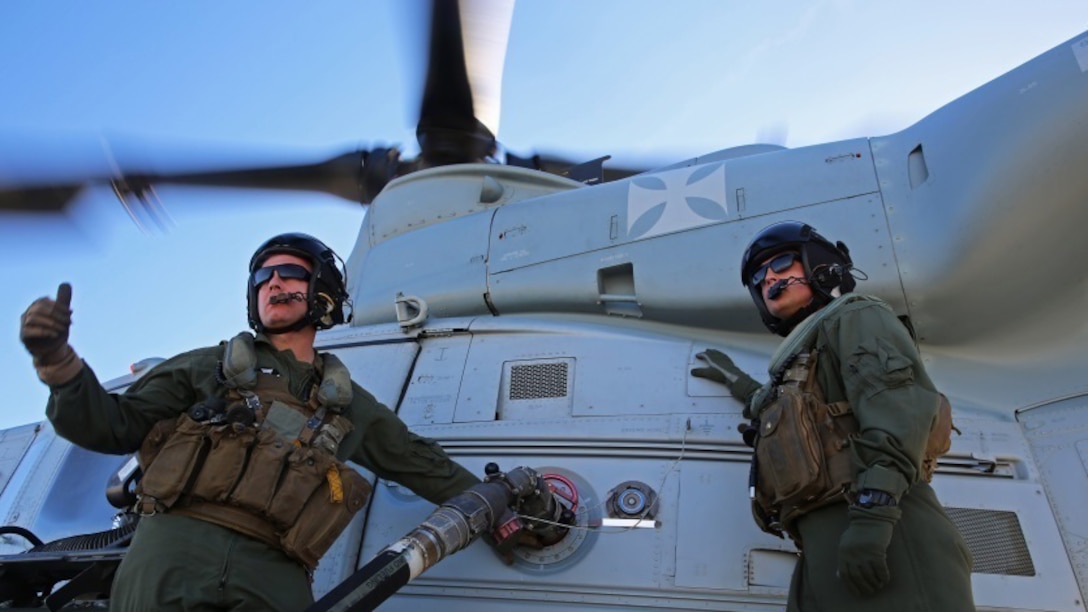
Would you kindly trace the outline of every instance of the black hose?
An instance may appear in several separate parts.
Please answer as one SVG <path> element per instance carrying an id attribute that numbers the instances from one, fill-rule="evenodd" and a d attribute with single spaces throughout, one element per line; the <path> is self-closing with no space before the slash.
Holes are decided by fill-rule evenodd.
<path id="1" fill-rule="evenodd" d="M 21 536 L 30 542 L 34 546 L 41 546 L 44 542 L 31 531 L 21 526 L 10 525 L 8 526 L 0 526 L 0 535 L 15 534 Z"/>
<path id="2" fill-rule="evenodd" d="M 410 581 L 410 574 L 407 551 L 395 552 L 391 550 L 385 550 L 308 609 L 306 612 L 370 612 Z"/>

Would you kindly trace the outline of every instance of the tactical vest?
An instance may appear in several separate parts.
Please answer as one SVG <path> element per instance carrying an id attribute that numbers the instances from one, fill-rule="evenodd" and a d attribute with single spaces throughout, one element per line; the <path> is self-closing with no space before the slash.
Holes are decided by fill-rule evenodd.
<path id="1" fill-rule="evenodd" d="M 851 302 L 874 299 L 852 294 L 840 298 L 802 323 L 786 340 L 771 360 L 772 384 L 764 386 L 753 401 L 755 406 L 763 406 L 752 425 L 758 429 L 752 466 L 752 511 L 758 526 L 766 532 L 780 536 L 784 531 L 800 544 L 799 534 L 792 528 L 797 519 L 807 513 L 829 504 L 844 500 L 854 484 L 856 475 L 849 447 L 859 428 L 849 402 L 827 403 L 816 376 L 819 351 L 812 349 L 818 324 L 828 316 Z M 932 478 L 938 457 L 950 450 L 951 408 L 944 394 L 938 394 L 937 420 L 931 429 L 922 464 L 922 476 L 928 483 Z"/>
<path id="2" fill-rule="evenodd" d="M 341 441 L 354 427 L 341 411 L 351 403 L 351 381 L 346 367 L 332 354 L 322 354 L 324 373 L 321 382 L 313 387 L 305 404 L 290 392 L 287 379 L 257 370 L 254 337 L 244 332 L 226 343 L 217 378 L 222 386 L 222 397 L 207 398 L 179 417 L 156 424 L 143 443 L 137 456 L 144 473 L 137 487 L 140 514 L 163 512 L 189 516 L 235 530 L 279 549 L 310 571 L 368 499 L 372 488 L 365 478 L 335 457 Z"/>
<path id="3" fill-rule="evenodd" d="M 854 471 L 849 450 L 849 441 L 858 431 L 857 422 L 847 402 L 827 403 L 816 381 L 815 370 L 818 354 L 813 351 L 797 354 L 775 387 L 775 399 L 760 412 L 756 425 L 758 429 L 752 467 L 754 479 L 753 514 L 762 530 L 779 535 L 785 531 L 797 538 L 791 529 L 794 521 L 802 515 L 825 505 L 842 500 L 854 480 Z"/>

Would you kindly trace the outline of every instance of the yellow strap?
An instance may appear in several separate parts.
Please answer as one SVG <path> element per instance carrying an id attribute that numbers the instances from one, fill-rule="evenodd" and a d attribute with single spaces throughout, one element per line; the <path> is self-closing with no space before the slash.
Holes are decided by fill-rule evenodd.
<path id="1" fill-rule="evenodd" d="M 331 465 L 326 475 L 330 490 L 330 503 L 343 503 L 344 497 L 342 480 L 336 465 Z"/>

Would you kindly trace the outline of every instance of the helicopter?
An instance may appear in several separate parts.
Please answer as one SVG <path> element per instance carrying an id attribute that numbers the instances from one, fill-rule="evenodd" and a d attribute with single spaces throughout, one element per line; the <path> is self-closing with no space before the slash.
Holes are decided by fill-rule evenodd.
<path id="1" fill-rule="evenodd" d="M 735 430 L 742 407 L 723 390 L 687 375 L 698 352 L 709 345 L 727 351 L 747 372 L 762 372 L 778 340 L 765 333 L 738 278 L 739 255 L 751 234 L 779 219 L 798 219 L 846 241 L 866 274 L 865 291 L 884 297 L 913 328 L 933 379 L 952 401 L 960 434 L 940 462 L 934 486 L 975 556 L 974 588 L 979 609 L 1084 610 L 1088 562 L 1078 528 L 1085 492 L 1085 372 L 1084 273 L 1062 267 L 1085 256 L 1079 233 L 1088 189 L 1082 163 L 1088 157 L 1088 33 L 1083 33 L 893 134 L 788 149 L 773 145 L 727 148 L 652 169 L 608 175 L 602 162 L 484 163 L 491 142 L 471 111 L 437 127 L 438 149 L 404 162 L 390 149 L 353 152 L 354 198 L 370 202 L 348 263 L 354 321 L 319 336 L 320 348 L 333 351 L 415 431 L 441 441 L 454 457 L 479 473 L 494 458 L 539 469 L 577 514 L 580 522 L 562 542 L 542 550 L 518 550 L 515 565 L 507 569 L 476 546 L 431 569 L 382 606 L 391 610 L 438 606 L 455 609 L 583 609 L 597 605 L 641 609 L 779 609 L 797 556 L 791 545 L 755 530 L 744 494 L 749 453 Z M 59 537 L 107 528 L 116 510 L 86 489 L 121 470 L 125 461 L 72 448 L 40 424 L 4 431 L 7 480 L 0 501 L 7 523 Z M 315 577 L 315 593 L 325 592 L 427 515 L 429 505 L 391 483 L 379 483 L 369 507 L 324 560 Z M 170 181 L 257 183 L 305 168 L 346 166 L 338 156 L 308 165 L 165 175 L 134 171 L 107 175 L 120 199 L 143 200 L 150 185 Z M 138 375 L 138 371 L 106 383 L 120 390 Z M 63 197 L 69 184 L 45 187 Z"/>

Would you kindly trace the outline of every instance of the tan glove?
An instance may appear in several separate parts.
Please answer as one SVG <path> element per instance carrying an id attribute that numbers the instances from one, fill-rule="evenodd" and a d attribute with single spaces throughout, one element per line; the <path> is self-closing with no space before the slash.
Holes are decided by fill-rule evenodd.
<path id="1" fill-rule="evenodd" d="M 68 343 L 69 331 L 71 323 L 71 311 L 70 307 L 72 290 L 68 283 L 62 283 L 58 288 L 56 301 L 45 296 L 34 301 L 21 317 L 20 339 L 31 355 L 40 380 L 51 386 L 61 385 L 74 379 L 82 371 L 83 363 Z"/>

